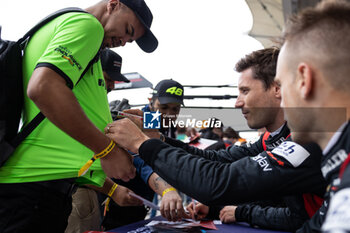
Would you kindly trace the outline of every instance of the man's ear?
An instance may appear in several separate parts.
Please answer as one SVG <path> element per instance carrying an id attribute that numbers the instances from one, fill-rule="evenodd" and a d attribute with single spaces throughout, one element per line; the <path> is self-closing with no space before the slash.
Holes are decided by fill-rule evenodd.
<path id="1" fill-rule="evenodd" d="M 120 8 L 121 4 L 119 0 L 108 0 L 107 6 L 107 10 L 110 15 L 113 11 L 114 10 Z"/>
<path id="2" fill-rule="evenodd" d="M 279 99 L 281 99 L 281 90 L 280 85 L 276 82 L 275 81 L 272 87 L 274 92 L 275 97 Z"/>
<path id="3" fill-rule="evenodd" d="M 305 63 L 300 63 L 297 68 L 296 83 L 297 84 L 300 91 L 300 96 L 304 99 L 309 98 L 312 93 L 313 89 L 314 81 L 314 73 L 311 66 L 309 64 Z"/>

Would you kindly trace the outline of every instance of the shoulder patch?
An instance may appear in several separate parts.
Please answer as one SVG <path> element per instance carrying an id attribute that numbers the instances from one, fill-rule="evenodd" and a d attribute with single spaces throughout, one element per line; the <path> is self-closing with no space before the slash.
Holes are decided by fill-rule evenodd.
<path id="1" fill-rule="evenodd" d="M 340 190 L 332 197 L 329 209 L 327 213 L 326 219 L 324 224 L 322 228 L 323 231 L 327 231 L 327 232 L 335 229 L 339 229 L 343 230 L 347 232 L 350 231 L 350 224 L 349 226 L 350 218 L 350 188 L 347 188 Z"/>
<path id="2" fill-rule="evenodd" d="M 295 167 L 297 167 L 303 162 L 310 156 L 310 153 L 297 143 L 290 141 L 286 141 L 282 143 L 279 146 L 272 150 L 272 153 L 279 156 L 283 157 L 285 159 Z"/>

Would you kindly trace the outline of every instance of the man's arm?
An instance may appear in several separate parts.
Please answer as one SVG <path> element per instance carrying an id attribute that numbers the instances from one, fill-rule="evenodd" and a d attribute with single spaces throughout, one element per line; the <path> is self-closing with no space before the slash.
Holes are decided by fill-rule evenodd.
<path id="1" fill-rule="evenodd" d="M 183 210 L 182 200 L 177 191 L 170 185 L 164 180 L 155 173 L 153 173 L 150 177 L 148 182 L 150 187 L 159 195 L 162 196 L 161 206 L 160 207 L 160 211 L 163 217 L 164 217 L 171 221 L 178 221 L 185 217 L 190 217 L 185 214 L 184 208 Z"/>
<path id="2" fill-rule="evenodd" d="M 188 217 L 185 215 L 181 215 L 185 212 L 182 207 L 182 200 L 178 193 L 174 191 L 172 186 L 171 186 L 165 181 L 161 178 L 155 173 L 154 173 L 152 168 L 146 164 L 139 156 L 135 156 L 133 162 L 137 170 L 137 172 L 140 176 L 151 189 L 159 195 L 163 197 L 162 198 L 160 209 L 162 216 L 166 218 L 170 221 L 174 221 L 178 220 L 182 217 Z M 167 190 L 165 194 L 163 196 L 163 192 Z"/>
<path id="3" fill-rule="evenodd" d="M 129 192 L 133 192 L 131 190 L 123 186 L 119 185 L 118 185 L 113 193 L 111 197 L 119 206 L 138 206 L 142 205 L 142 201 L 130 195 Z M 106 195 L 108 195 L 110 191 L 115 183 L 111 179 L 107 177 L 102 187 L 98 187 L 93 185 L 85 185 L 88 187 L 94 190 L 102 193 Z"/>
<path id="4" fill-rule="evenodd" d="M 29 82 L 27 90 L 28 97 L 33 101 L 48 119 L 59 128 L 78 141 L 96 153 L 98 153 L 105 149 L 110 144 L 110 139 L 101 132 L 87 117 L 80 106 L 73 93 L 66 85 L 65 80 L 57 73 L 51 69 L 46 67 L 41 67 L 36 69 L 35 69 Z M 101 163 L 102 167 L 108 176 L 122 179 L 127 181 L 135 176 L 135 169 L 132 165 L 131 157 L 122 149 L 117 147 L 110 152 L 109 155 L 101 159 Z M 79 155 L 71 155 L 75 156 Z"/>
<path id="5" fill-rule="evenodd" d="M 240 146 L 232 146 L 227 149 L 217 151 L 211 150 L 202 150 L 195 147 L 189 145 L 179 140 L 173 139 L 165 136 L 165 142 L 170 145 L 184 150 L 193 155 L 197 155 L 210 160 L 214 161 L 218 161 L 228 163 L 236 161 L 244 157 L 249 156 L 254 156 L 263 151 L 262 140 L 262 135 L 259 140 L 252 144 L 247 144 Z M 130 116 L 129 119 L 125 119 L 113 122 L 111 125 L 110 136 L 113 138 L 120 137 L 114 141 L 118 141 L 122 146 L 125 146 L 125 143 L 123 143 L 123 139 L 130 138 L 140 139 L 141 137 L 154 138 L 160 139 L 160 134 L 158 130 L 153 129 L 151 130 L 147 129 L 143 129 L 143 134 L 141 131 L 142 127 L 142 123 L 139 118 L 137 118 Z M 129 114 L 142 115 L 142 111 L 137 109 L 131 109 L 126 112 L 131 113 Z M 132 150 L 131 148 L 126 147 L 127 149 Z"/>
<path id="6" fill-rule="evenodd" d="M 292 213 L 288 207 L 273 207 L 271 206 L 263 207 L 257 204 L 247 204 L 243 205 L 240 205 L 235 208 L 230 208 L 228 206 L 221 210 L 220 217 L 221 221 L 226 222 L 246 222 L 253 226 L 257 226 L 261 228 L 271 229 L 276 230 L 280 230 L 293 232 L 302 226 L 303 223 L 308 219 L 307 215 L 300 213 Z M 223 219 L 227 216 L 230 216 L 230 212 L 234 216 L 233 221 L 226 221 Z"/>
<path id="7" fill-rule="evenodd" d="M 246 202 L 255 200 L 270 199 L 274 196 L 280 195 L 304 193 L 308 192 L 317 194 L 323 192 L 325 187 L 325 182 L 319 168 L 321 150 L 317 146 L 317 154 L 313 153 L 302 160 L 300 164 L 292 163 L 285 158 L 271 153 L 264 152 L 254 157 L 246 157 L 230 164 L 211 161 L 192 155 L 181 149 L 173 147 L 156 139 L 151 139 L 144 142 L 139 149 L 139 154 L 154 170 L 158 174 L 169 183 L 183 192 L 201 202 L 208 205 L 223 205 Z M 314 145 L 310 145 L 309 150 L 315 151 Z"/>
<path id="8" fill-rule="evenodd" d="M 311 193 L 323 195 L 325 188 L 325 181 L 321 173 L 319 165 L 322 157 L 322 152 L 318 145 L 314 144 L 309 144 L 305 148 L 293 142 L 284 142 L 271 152 L 263 152 L 253 157 L 245 157 L 233 163 L 224 163 L 207 159 L 192 155 L 183 149 L 174 147 L 157 139 L 150 139 L 140 131 L 138 127 L 128 119 L 124 119 L 113 123 L 115 127 L 112 127 L 108 136 L 119 143 L 123 147 L 135 153 L 138 152 L 142 159 L 154 169 L 154 171 L 171 185 L 202 203 L 208 205 L 227 205 L 264 199 L 271 199 L 272 196 L 292 194 Z"/>
<path id="9" fill-rule="evenodd" d="M 193 146 L 191 146 L 179 140 L 173 139 L 165 136 L 165 142 L 172 146 L 180 148 L 184 150 L 193 155 L 197 155 L 210 160 L 214 161 L 218 161 L 222 162 L 229 163 L 236 161 L 244 157 L 248 156 L 252 156 L 256 155 L 264 150 L 261 145 L 261 138 L 253 144 L 249 144 L 249 148 L 247 145 L 237 146 L 231 146 L 226 149 L 222 149 L 217 151 L 213 150 L 205 150 L 199 149 Z"/>

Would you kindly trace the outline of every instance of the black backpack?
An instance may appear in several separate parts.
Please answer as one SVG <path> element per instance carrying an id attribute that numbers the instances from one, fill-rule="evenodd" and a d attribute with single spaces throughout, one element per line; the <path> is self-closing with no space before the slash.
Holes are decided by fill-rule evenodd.
<path id="1" fill-rule="evenodd" d="M 23 92 L 22 61 L 23 50 L 33 34 L 44 25 L 59 16 L 66 13 L 73 12 L 81 12 L 88 13 L 79 8 L 65 8 L 54 13 L 48 16 L 41 21 L 17 41 L 8 41 L 1 39 L 1 26 L 0 29 L 0 166 L 2 166 L 10 156 L 18 145 L 39 125 L 45 117 L 41 112 L 18 133 L 19 126 L 22 112 L 24 99 Z M 99 56 L 98 52 L 95 57 L 90 61 L 80 78 L 82 78 L 91 65 L 98 60 Z"/>

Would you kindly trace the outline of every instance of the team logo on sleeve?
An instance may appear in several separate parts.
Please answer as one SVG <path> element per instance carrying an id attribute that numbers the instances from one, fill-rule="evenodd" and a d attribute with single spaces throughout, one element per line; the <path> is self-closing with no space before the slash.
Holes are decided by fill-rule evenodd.
<path id="1" fill-rule="evenodd" d="M 82 67 L 76 60 L 72 54 L 72 52 L 67 48 L 62 46 L 58 46 L 55 50 L 56 51 L 62 55 L 62 58 L 66 59 L 72 66 L 76 66 L 80 71 L 82 68 Z"/>
<path id="2" fill-rule="evenodd" d="M 336 153 L 329 159 L 327 161 L 323 167 L 321 169 L 323 175 L 325 178 L 328 174 L 330 172 L 337 168 L 347 159 L 348 155 L 345 151 L 346 150 L 341 149 Z"/>
<path id="3" fill-rule="evenodd" d="M 267 157 L 262 155 L 263 154 L 258 154 L 257 156 L 251 157 L 252 160 L 258 163 L 261 168 L 263 168 L 263 171 L 272 171 L 272 169 L 267 159 Z"/>
<path id="4" fill-rule="evenodd" d="M 273 154 L 283 157 L 285 159 L 291 164 L 295 167 L 297 167 L 302 163 L 306 160 L 305 159 L 309 157 L 310 153 L 301 146 L 297 144 L 294 142 L 288 141 L 284 142 L 274 149 L 272 151 Z"/>
<path id="5" fill-rule="evenodd" d="M 161 112 L 160 114 L 158 110 L 155 112 L 144 112 L 143 121 L 143 127 L 146 129 L 160 129 L 161 127 Z"/>

